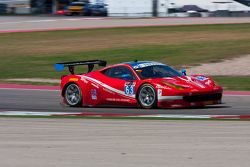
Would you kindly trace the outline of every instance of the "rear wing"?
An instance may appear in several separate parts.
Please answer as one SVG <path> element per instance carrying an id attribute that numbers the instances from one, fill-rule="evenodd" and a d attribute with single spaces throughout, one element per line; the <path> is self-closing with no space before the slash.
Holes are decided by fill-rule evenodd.
<path id="1" fill-rule="evenodd" d="M 88 72 L 91 72 L 93 69 L 95 64 L 98 64 L 100 66 L 106 66 L 107 62 L 102 60 L 89 60 L 87 61 L 77 61 L 73 62 L 57 63 L 55 65 L 55 69 L 58 71 L 63 71 L 64 69 L 64 67 L 68 67 L 69 72 L 72 74 L 74 74 L 74 67 L 77 66 L 84 65 L 88 65 Z"/>

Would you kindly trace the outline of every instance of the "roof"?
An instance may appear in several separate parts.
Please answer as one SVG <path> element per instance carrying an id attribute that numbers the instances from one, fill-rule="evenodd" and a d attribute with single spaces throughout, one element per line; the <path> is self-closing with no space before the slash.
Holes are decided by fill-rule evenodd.
<path id="1" fill-rule="evenodd" d="M 133 62 L 126 62 L 123 64 L 128 64 L 129 65 L 134 69 L 136 69 L 150 66 L 157 65 L 166 65 L 158 62 L 150 61 L 135 61 Z"/>

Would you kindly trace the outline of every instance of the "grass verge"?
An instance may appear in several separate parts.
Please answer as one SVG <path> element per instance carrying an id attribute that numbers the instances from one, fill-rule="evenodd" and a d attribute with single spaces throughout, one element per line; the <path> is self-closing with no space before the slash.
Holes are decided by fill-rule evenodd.
<path id="1" fill-rule="evenodd" d="M 236 76 L 217 76 L 212 78 L 221 85 L 222 85 L 225 90 L 230 90 L 241 91 L 245 90 L 246 91 L 250 91 L 250 77 L 248 76 L 244 77 Z"/>
<path id="2" fill-rule="evenodd" d="M 215 62 L 247 54 L 250 54 L 250 24 L 229 24 L 227 25 L 204 25 L 182 26 L 151 27 L 131 28 L 92 29 L 65 31 L 39 32 L 25 33 L 14 33 L 0 34 L 0 72 L 1 70 L 0 80 L 11 78 L 60 78 L 60 76 L 68 73 L 67 71 L 63 72 L 56 72 L 52 66 L 58 62 L 95 59 L 103 59 L 108 61 L 108 64 L 112 64 L 126 61 L 141 60 L 146 60 L 159 61 L 168 64 L 177 68 L 184 68 L 194 65 L 198 65 L 202 63 Z M 216 80 L 227 89 L 238 90 L 249 90 L 247 83 L 250 80 L 239 79 L 232 77 L 216 77 Z M 78 69 L 79 72 L 85 71 L 85 69 Z"/>

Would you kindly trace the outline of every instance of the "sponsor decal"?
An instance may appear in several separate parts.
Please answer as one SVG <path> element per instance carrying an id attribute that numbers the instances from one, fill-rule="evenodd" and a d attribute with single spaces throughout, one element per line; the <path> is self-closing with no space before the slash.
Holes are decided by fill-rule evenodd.
<path id="1" fill-rule="evenodd" d="M 137 69 L 146 67 L 150 66 L 159 65 L 164 65 L 162 63 L 152 62 L 148 63 L 146 63 L 138 64 L 134 66 L 133 65 L 133 69 Z"/>
<path id="2" fill-rule="evenodd" d="M 130 82 L 131 83 L 125 83 L 124 87 L 124 91 L 126 95 L 134 95 L 135 93 L 135 89 L 134 91 L 135 87 L 135 84 Z"/>
<path id="3" fill-rule="evenodd" d="M 158 96 L 162 96 L 162 89 L 158 89 Z"/>
<path id="4" fill-rule="evenodd" d="M 95 89 L 91 89 L 91 99 L 93 100 L 97 100 L 97 90 Z"/>
<path id="5" fill-rule="evenodd" d="M 201 83 L 193 81 L 192 82 L 192 78 L 188 76 L 186 76 L 187 80 L 181 77 L 177 77 L 180 79 L 190 83 L 195 84 L 195 85 L 201 87 L 199 88 L 204 88 L 206 87 L 201 84 Z"/>
<path id="6" fill-rule="evenodd" d="M 69 81 L 73 81 L 76 82 L 80 79 L 76 78 L 70 78 Z"/>
<path id="7" fill-rule="evenodd" d="M 106 98 L 107 101 L 111 101 L 120 102 L 130 102 L 130 100 L 128 99 L 124 99 L 110 98 Z"/>
<path id="8" fill-rule="evenodd" d="M 209 80 L 204 83 L 207 85 L 211 85 L 212 81 L 211 83 L 211 80 Z"/>
<path id="9" fill-rule="evenodd" d="M 203 81 L 209 78 L 206 77 L 204 76 L 197 76 L 196 79 L 200 81 Z"/>

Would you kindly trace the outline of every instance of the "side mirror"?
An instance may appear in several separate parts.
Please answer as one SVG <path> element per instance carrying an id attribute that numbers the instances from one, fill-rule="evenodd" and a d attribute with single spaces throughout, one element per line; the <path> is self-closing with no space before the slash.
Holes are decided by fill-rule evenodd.
<path id="1" fill-rule="evenodd" d="M 186 73 L 186 69 L 182 69 L 181 72 L 182 76 L 186 76 L 187 74 Z"/>

